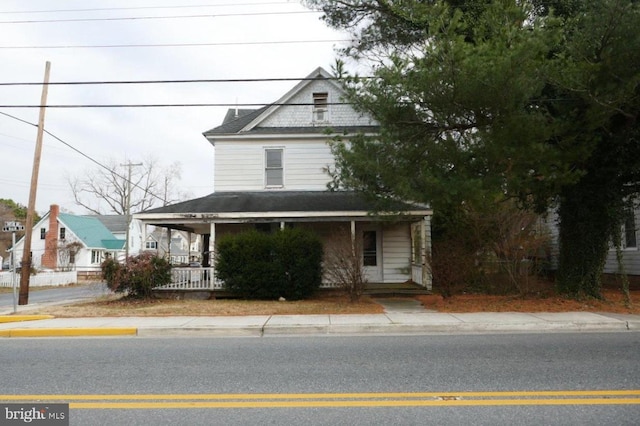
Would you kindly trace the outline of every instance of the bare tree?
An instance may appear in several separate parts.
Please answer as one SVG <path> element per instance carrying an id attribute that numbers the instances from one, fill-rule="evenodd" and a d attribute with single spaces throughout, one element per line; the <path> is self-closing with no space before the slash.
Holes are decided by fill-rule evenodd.
<path id="1" fill-rule="evenodd" d="M 76 204 L 95 214 L 112 213 L 125 215 L 129 209 L 133 212 L 145 210 L 155 206 L 164 206 L 180 200 L 185 195 L 178 192 L 178 186 L 181 176 L 181 163 L 175 162 L 167 167 L 162 167 L 155 158 L 150 157 L 139 163 L 134 163 L 126 159 L 122 162 L 111 158 L 106 162 L 104 167 L 88 170 L 81 176 L 72 176 L 67 179 Z M 130 190 L 130 199 L 127 198 Z"/>
<path id="2" fill-rule="evenodd" d="M 76 256 L 77 254 L 83 246 L 81 242 L 77 241 L 66 243 L 60 243 L 58 247 L 58 259 L 59 263 L 58 266 L 60 270 L 65 271 L 73 270 L 76 260 Z"/>
<path id="3" fill-rule="evenodd" d="M 350 232 L 348 228 L 344 227 L 333 232 L 332 236 L 325 246 L 324 259 L 324 269 L 325 277 L 332 283 L 343 289 L 345 293 L 349 296 L 351 302 L 357 302 L 362 295 L 365 289 L 367 281 L 362 261 L 362 243 L 361 239 L 352 240 Z"/>

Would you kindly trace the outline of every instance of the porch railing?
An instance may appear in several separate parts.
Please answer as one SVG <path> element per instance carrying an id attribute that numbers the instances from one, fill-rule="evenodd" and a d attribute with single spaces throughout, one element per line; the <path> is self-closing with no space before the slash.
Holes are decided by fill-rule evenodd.
<path id="1" fill-rule="evenodd" d="M 203 268 L 197 267 L 193 268 L 183 267 L 177 267 L 171 269 L 172 277 L 172 283 L 154 288 L 157 290 L 221 290 L 223 287 L 222 282 L 216 279 L 214 268 Z"/>

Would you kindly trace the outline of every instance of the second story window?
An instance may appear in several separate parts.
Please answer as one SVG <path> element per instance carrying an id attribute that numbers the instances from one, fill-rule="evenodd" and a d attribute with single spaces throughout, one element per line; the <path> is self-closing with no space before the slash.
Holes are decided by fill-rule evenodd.
<path id="1" fill-rule="evenodd" d="M 46 228 L 40 228 L 40 239 L 43 240 L 46 238 Z"/>
<path id="2" fill-rule="evenodd" d="M 265 187 L 281 187 L 284 185 L 283 178 L 283 148 L 278 148 L 276 149 L 270 148 L 265 150 Z"/>
<path id="3" fill-rule="evenodd" d="M 66 228 L 62 227 L 61 227 L 59 231 L 59 237 L 61 240 L 65 240 L 66 236 Z"/>
<path id="4" fill-rule="evenodd" d="M 328 119 L 328 92 L 321 92 L 319 93 L 313 93 L 313 122 L 326 122 Z"/>

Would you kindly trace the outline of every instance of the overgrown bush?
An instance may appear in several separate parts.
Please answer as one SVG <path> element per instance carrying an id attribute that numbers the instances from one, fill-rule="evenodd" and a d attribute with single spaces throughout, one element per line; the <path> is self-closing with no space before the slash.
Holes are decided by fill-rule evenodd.
<path id="1" fill-rule="evenodd" d="M 350 233 L 348 229 L 335 230 L 331 238 L 331 244 L 325 247 L 324 260 L 324 273 L 329 282 L 333 283 L 343 290 L 348 296 L 351 302 L 357 302 L 363 294 L 366 287 L 367 281 L 361 257 L 362 249 L 362 240 L 352 241 Z"/>
<path id="2" fill-rule="evenodd" d="M 215 265 L 217 277 L 224 282 L 225 289 L 240 297 L 248 299 L 277 299 L 281 297 L 290 300 L 304 299 L 312 294 L 321 284 L 321 275 L 322 245 L 318 237 L 307 231 L 296 229 L 286 229 L 272 234 L 268 234 L 252 231 L 221 237 L 217 242 Z"/>
<path id="3" fill-rule="evenodd" d="M 152 298 L 152 288 L 171 283 L 171 266 L 167 260 L 150 253 L 144 253 L 137 256 L 129 257 L 126 264 L 120 264 L 113 259 L 107 259 L 102 264 L 102 276 L 106 281 L 108 286 L 112 291 L 126 294 L 133 297 L 148 298 Z"/>

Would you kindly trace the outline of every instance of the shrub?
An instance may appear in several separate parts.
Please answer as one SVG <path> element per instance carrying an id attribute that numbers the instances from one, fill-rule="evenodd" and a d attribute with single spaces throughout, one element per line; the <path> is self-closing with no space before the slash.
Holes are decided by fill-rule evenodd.
<path id="1" fill-rule="evenodd" d="M 362 248 L 362 240 L 352 241 L 350 233 L 343 229 L 334 231 L 331 240 L 330 246 L 325 247 L 324 259 L 325 273 L 328 280 L 342 289 L 348 296 L 351 302 L 357 302 L 363 294 L 366 287 L 367 281 L 361 258 Z"/>
<path id="2" fill-rule="evenodd" d="M 307 298 L 320 286 L 322 273 L 321 267 L 322 247 L 320 241 L 314 234 L 298 229 L 287 229 L 273 234 L 267 234 L 254 231 L 224 236 L 218 240 L 215 264 L 218 278 L 224 282 L 225 289 L 245 299 L 277 299 L 281 297 L 292 300 Z"/>
<path id="3" fill-rule="evenodd" d="M 144 253 L 137 256 L 129 257 L 127 264 L 122 265 L 111 259 L 105 260 L 102 265 L 102 274 L 107 283 L 108 287 L 115 292 L 121 292 L 133 297 L 148 298 L 152 298 L 152 289 L 157 286 L 165 285 L 171 282 L 171 266 L 165 259 L 149 253 Z"/>

